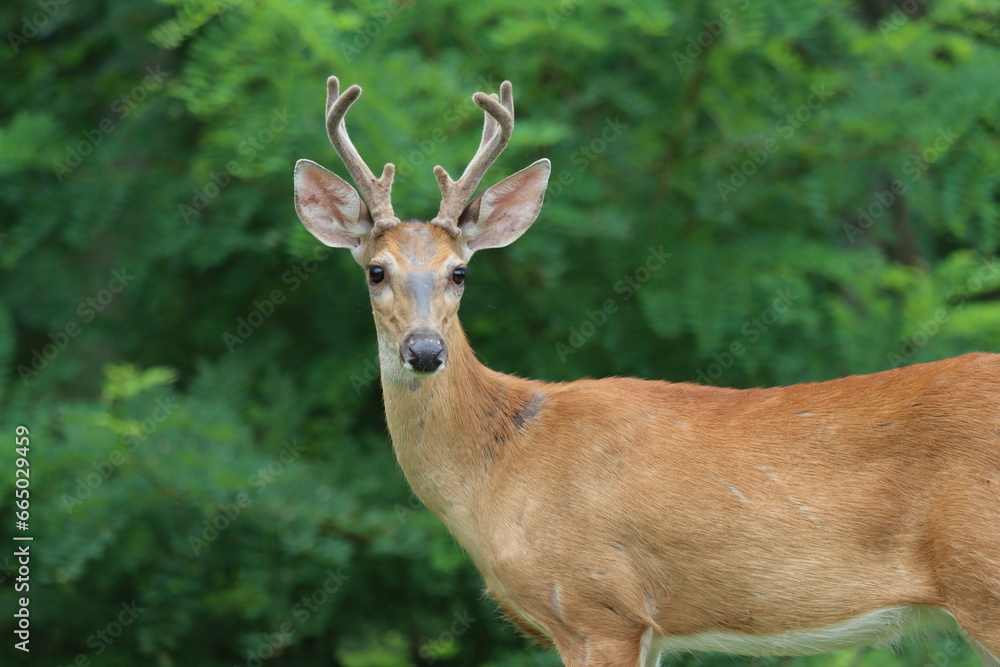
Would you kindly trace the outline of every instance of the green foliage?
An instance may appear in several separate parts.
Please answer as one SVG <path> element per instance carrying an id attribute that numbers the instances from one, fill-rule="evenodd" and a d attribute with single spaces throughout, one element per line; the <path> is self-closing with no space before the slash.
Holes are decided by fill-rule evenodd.
<path id="1" fill-rule="evenodd" d="M 432 165 L 458 172 L 475 149 L 482 118 L 468 95 L 513 80 L 518 104 L 518 131 L 488 179 L 497 180 L 544 155 L 555 165 L 546 205 L 536 227 L 513 247 L 476 256 L 462 319 L 480 356 L 496 370 L 553 380 L 616 374 L 744 386 L 813 381 L 981 350 L 1000 350 L 1000 152 L 998 142 L 1000 23 L 990 0 L 892 5 L 874 0 L 661 2 L 643 0 L 468 2 L 265 0 L 118 0 L 101 3 L 12 2 L 0 9 L 8 32 L 0 130 L 0 417 L 4 434 L 25 423 L 32 433 L 32 665 L 65 665 L 80 657 L 102 665 L 330 664 L 357 667 L 556 665 L 554 655 L 533 649 L 499 620 L 472 565 L 437 520 L 415 502 L 394 462 L 381 411 L 374 340 L 362 275 L 348 254 L 325 251 L 301 228 L 292 210 L 291 164 L 305 156 L 347 176 L 327 143 L 321 116 L 325 77 L 334 73 L 366 90 L 349 117 L 352 137 L 371 165 L 396 162 L 395 206 L 403 217 L 431 217 L 439 200 Z M 674 665 L 972 665 L 974 657 L 944 632 L 898 648 L 783 660 L 677 655 Z M 132 603 L 142 609 L 111 643 L 99 635 Z M 0 599 L 13 606 L 12 559 L 2 561 Z M 0 474 L 0 514 L 10 518 L 14 478 Z M 0 447 L 0 469 L 11 471 L 15 453 Z M 476 619 L 453 633 L 458 618 Z"/>

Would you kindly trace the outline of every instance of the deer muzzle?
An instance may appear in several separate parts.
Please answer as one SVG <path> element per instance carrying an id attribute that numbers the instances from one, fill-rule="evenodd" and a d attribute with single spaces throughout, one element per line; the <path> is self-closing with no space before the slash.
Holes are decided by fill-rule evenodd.
<path id="1" fill-rule="evenodd" d="M 405 335 L 399 349 L 403 368 L 418 373 L 432 373 L 441 369 L 444 365 L 447 355 L 447 347 L 441 335 L 431 330 L 423 329 L 413 331 Z"/>

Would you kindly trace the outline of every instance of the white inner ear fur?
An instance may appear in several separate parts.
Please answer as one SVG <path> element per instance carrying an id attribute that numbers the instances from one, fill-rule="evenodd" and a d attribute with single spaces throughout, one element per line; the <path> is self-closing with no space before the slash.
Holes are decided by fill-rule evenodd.
<path id="1" fill-rule="evenodd" d="M 550 161 L 542 159 L 487 189 L 480 197 L 478 218 L 461 226 L 468 248 L 473 251 L 485 248 L 496 248 L 508 245 L 521 236 L 535 220 L 541 208 L 550 171 Z"/>
<path id="2" fill-rule="evenodd" d="M 296 165 L 294 178 L 296 211 L 303 224 L 318 240 L 330 247 L 344 247 L 354 249 L 361 245 L 363 237 L 370 233 L 372 225 L 367 209 L 353 187 L 334 173 L 311 161 L 299 160 Z"/>

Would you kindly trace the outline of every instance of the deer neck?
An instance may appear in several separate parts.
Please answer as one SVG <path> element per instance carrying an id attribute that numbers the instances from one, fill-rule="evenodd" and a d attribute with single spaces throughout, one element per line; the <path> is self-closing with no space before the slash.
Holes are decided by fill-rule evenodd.
<path id="1" fill-rule="evenodd" d="M 427 378 L 418 378 L 401 368 L 397 352 L 380 330 L 379 337 L 381 376 L 387 422 L 397 459 L 409 483 L 420 500 L 458 534 L 471 516 L 469 511 L 494 463 L 513 443 L 519 411 L 530 399 L 524 386 L 534 383 L 491 371 L 479 362 L 456 318 L 443 332 L 448 350 L 448 359 L 443 370 Z"/>

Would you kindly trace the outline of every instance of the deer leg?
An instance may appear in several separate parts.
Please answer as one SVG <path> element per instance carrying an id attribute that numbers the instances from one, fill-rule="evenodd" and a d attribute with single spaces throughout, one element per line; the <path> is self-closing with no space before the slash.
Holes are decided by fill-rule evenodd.
<path id="1" fill-rule="evenodd" d="M 653 628 L 649 627 L 643 633 L 640 639 L 640 656 L 639 667 L 659 667 L 661 652 L 652 650 Z"/>
<path id="2" fill-rule="evenodd" d="M 657 667 L 659 660 L 659 654 L 651 655 L 652 628 L 649 628 L 640 635 L 631 640 L 609 639 L 593 639 L 568 646 L 559 645 L 558 649 L 566 667 Z"/>
<path id="3" fill-rule="evenodd" d="M 955 491 L 944 506 L 946 510 L 941 516 L 944 522 L 940 530 L 942 544 L 936 566 L 936 574 L 945 598 L 945 609 L 951 613 L 969 638 L 971 645 L 986 667 L 1000 667 L 1000 555 L 1000 506 L 997 502 L 996 481 L 1000 481 L 1000 469 L 990 479 L 990 472 L 969 471 L 969 479 L 978 479 L 978 483 L 971 483 L 963 490 Z"/>
<path id="4" fill-rule="evenodd" d="M 662 652 L 656 651 L 651 651 L 646 660 L 644 667 L 659 667 L 662 657 Z"/>
<path id="5" fill-rule="evenodd" d="M 949 604 L 949 610 L 965 633 L 972 647 L 985 667 L 1000 667 L 1000 588 L 990 591 L 988 583 L 985 589 L 972 586 L 963 587 L 951 593 L 957 598 L 960 594 L 961 598 Z"/>

